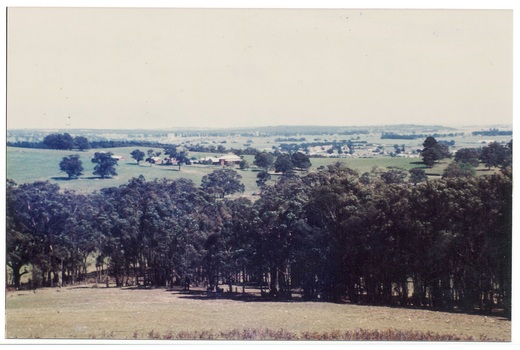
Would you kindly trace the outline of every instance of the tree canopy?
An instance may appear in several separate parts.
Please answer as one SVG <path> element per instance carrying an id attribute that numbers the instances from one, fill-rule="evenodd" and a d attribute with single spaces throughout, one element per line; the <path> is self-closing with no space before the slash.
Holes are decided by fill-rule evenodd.
<path id="1" fill-rule="evenodd" d="M 187 148 L 183 146 L 178 146 L 174 145 L 164 148 L 164 154 L 171 156 L 169 157 L 176 160 L 179 170 L 181 170 L 181 165 L 184 164 L 189 164 L 190 162 L 188 155 L 189 157 L 189 152 Z"/>
<path id="2" fill-rule="evenodd" d="M 311 164 L 309 156 L 301 152 L 296 152 L 291 155 L 291 160 L 294 167 L 299 169 L 303 171 L 308 170 L 311 166 L 313 164 Z"/>
<path id="3" fill-rule="evenodd" d="M 115 167 L 117 164 L 118 160 L 113 157 L 113 153 L 109 152 L 97 152 L 94 154 L 94 158 L 92 158 L 92 163 L 96 163 L 93 174 L 98 175 L 102 178 L 110 177 L 113 176 L 117 176 L 117 171 L 116 173 Z"/>
<path id="4" fill-rule="evenodd" d="M 423 143 L 423 149 L 421 153 L 423 160 L 424 164 L 429 167 L 433 167 L 436 162 L 445 158 L 450 157 L 450 153 L 449 148 L 446 144 L 437 142 L 435 138 L 431 136 L 428 136 Z"/>
<path id="5" fill-rule="evenodd" d="M 139 150 L 140 149 L 137 149 L 131 152 L 131 154 L 132 158 L 136 160 L 137 164 L 141 163 L 139 162 L 143 160 L 144 160 L 145 154 L 144 152 Z"/>
<path id="6" fill-rule="evenodd" d="M 280 154 L 276 159 L 275 164 L 274 162 L 275 172 L 280 172 L 284 174 L 293 169 L 294 167 L 293 163 L 289 154 Z"/>
<path id="7" fill-rule="evenodd" d="M 74 179 L 84 174 L 82 172 L 84 169 L 82 165 L 82 161 L 79 159 L 79 155 L 71 155 L 67 157 L 64 157 L 60 163 L 59 162 L 60 170 L 68 174 L 69 179 Z"/>
<path id="8" fill-rule="evenodd" d="M 480 153 L 478 149 L 472 148 L 460 148 L 455 154 L 455 159 L 454 157 L 455 162 L 460 163 L 466 163 L 471 165 L 476 168 L 479 164 Z"/>
<path id="9" fill-rule="evenodd" d="M 43 144 L 50 149 L 67 150 L 72 150 L 75 146 L 74 140 L 70 134 L 65 133 L 63 134 L 51 134 L 44 137 Z"/>
<path id="10" fill-rule="evenodd" d="M 273 166 L 274 162 L 274 155 L 270 153 L 264 152 L 260 152 L 255 155 L 254 162 L 255 165 L 267 171 Z"/>
<path id="11" fill-rule="evenodd" d="M 74 143 L 77 148 L 81 151 L 92 148 L 91 147 L 91 145 L 87 138 L 83 136 L 78 136 L 74 137 Z"/>
<path id="12" fill-rule="evenodd" d="M 118 187 L 110 187 L 89 195 L 66 191 L 46 181 L 20 185 L 8 180 L 6 198 L 6 256 L 10 284 L 21 285 L 21 276 L 31 272 L 31 287 L 68 284 L 94 277 L 121 286 L 132 283 L 146 286 L 203 285 L 214 291 L 219 291 L 218 285 L 254 285 L 271 298 L 286 299 L 301 291 L 303 297 L 310 300 L 421 307 L 442 310 L 501 312 L 510 317 L 512 270 L 512 167 L 505 167 L 491 175 L 464 177 L 448 177 L 425 181 L 403 181 L 401 169 L 374 169 L 361 175 L 338 162 L 303 176 L 283 177 L 263 186 L 261 196 L 252 201 L 246 198 L 221 198 L 243 188 L 235 171 L 225 168 L 217 169 L 198 186 L 188 179 L 158 179 L 148 182 L 142 175 Z M 95 275 L 89 275 L 86 266 L 87 256 L 93 256 L 99 265 Z M 399 181 L 385 181 L 380 175 L 396 170 Z M 32 272 L 23 269 L 30 264 Z"/>
<path id="13" fill-rule="evenodd" d="M 235 170 L 225 168 L 223 169 L 217 169 L 202 178 L 201 188 L 206 191 L 218 197 L 222 198 L 227 195 L 239 192 L 244 192 L 245 188 L 241 181 L 242 176 L 238 174 Z"/>
<path id="14" fill-rule="evenodd" d="M 496 142 L 493 142 L 482 148 L 480 155 L 480 159 L 488 168 L 495 167 L 505 167 L 511 165 L 512 161 L 512 151 L 511 142 L 508 146 L 504 146 Z"/>

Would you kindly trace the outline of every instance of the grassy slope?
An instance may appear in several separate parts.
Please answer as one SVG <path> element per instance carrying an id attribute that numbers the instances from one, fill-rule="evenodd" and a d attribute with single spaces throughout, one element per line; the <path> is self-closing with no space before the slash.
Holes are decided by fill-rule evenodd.
<path id="1" fill-rule="evenodd" d="M 204 293 L 194 292 L 189 295 L 164 289 L 96 288 L 79 286 L 59 289 L 40 289 L 36 291 L 15 291 L 6 293 L 6 337 L 11 338 L 107 338 L 117 339 L 149 338 L 152 331 L 162 339 L 168 334 L 183 332 L 207 331 L 214 332 L 249 329 L 261 329 L 283 330 L 294 333 L 369 330 L 393 330 L 428 332 L 472 337 L 477 340 L 484 336 L 488 339 L 511 340 L 511 322 L 500 318 L 488 316 L 438 312 L 425 310 L 300 301 L 278 302 L 252 302 L 219 298 L 207 298 Z"/>

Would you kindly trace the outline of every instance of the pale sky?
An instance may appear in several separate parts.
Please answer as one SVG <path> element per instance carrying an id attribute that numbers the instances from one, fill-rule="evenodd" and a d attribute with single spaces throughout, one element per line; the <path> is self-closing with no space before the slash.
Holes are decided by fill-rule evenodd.
<path id="1" fill-rule="evenodd" d="M 264 9 L 26 8 L 10 7 L 7 18 L 7 128 L 117 128 L 234 127 L 277 125 L 365 125 L 404 123 L 458 125 L 511 124 L 513 119 L 513 10 L 404 10 Z"/>

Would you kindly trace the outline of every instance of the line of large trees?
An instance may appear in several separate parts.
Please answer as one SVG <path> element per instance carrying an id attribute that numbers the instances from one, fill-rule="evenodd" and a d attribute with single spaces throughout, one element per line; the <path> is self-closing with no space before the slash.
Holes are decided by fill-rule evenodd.
<path id="1" fill-rule="evenodd" d="M 215 290 L 222 284 L 237 287 L 255 284 L 273 298 L 290 298 L 293 293 L 300 291 L 305 299 L 313 299 L 427 307 L 438 309 L 488 310 L 503 309 L 508 313 L 511 305 L 512 177 L 510 168 L 505 168 L 493 175 L 477 177 L 447 178 L 416 183 L 396 183 L 380 180 L 365 181 L 354 171 L 339 163 L 303 176 L 282 176 L 274 185 L 264 185 L 261 198 L 253 202 L 246 198 L 219 198 L 209 186 L 198 186 L 186 179 L 146 181 L 142 176 L 118 187 L 107 188 L 98 193 L 84 194 L 61 190 L 58 185 L 45 182 L 19 184 L 7 181 L 7 261 L 13 286 L 21 287 L 21 275 L 30 274 L 32 288 L 72 283 L 86 278 L 89 258 L 95 257 L 98 281 L 108 281 L 107 276 L 119 286 L 131 283 L 156 286 L 191 283 Z"/>

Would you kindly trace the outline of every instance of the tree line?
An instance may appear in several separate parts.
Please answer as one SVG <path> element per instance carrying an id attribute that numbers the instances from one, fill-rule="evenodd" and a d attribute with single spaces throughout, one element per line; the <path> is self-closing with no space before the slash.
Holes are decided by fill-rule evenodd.
<path id="1" fill-rule="evenodd" d="M 133 147 L 166 148 L 177 146 L 153 141 L 131 140 L 90 140 L 83 136 L 73 136 L 68 133 L 56 133 L 45 136 L 42 141 L 34 142 L 25 141 L 7 142 L 7 146 L 14 147 L 40 149 L 67 150 L 78 150 L 82 151 L 90 149 L 100 149 L 126 147 Z M 226 148 L 221 145 L 216 146 L 214 145 L 188 144 L 185 146 L 189 151 L 198 152 L 220 153 L 231 152 L 238 154 L 250 154 L 254 155 L 259 151 L 254 148 L 250 147 L 243 149 Z"/>
<path id="2" fill-rule="evenodd" d="M 6 193 L 7 265 L 11 271 L 9 284 L 20 287 L 23 274 L 29 274 L 32 288 L 74 283 L 86 279 L 89 259 L 95 259 L 97 281 L 114 281 L 116 285 L 137 284 L 145 286 L 199 285 L 218 292 L 223 284 L 230 290 L 256 285 L 266 297 L 286 299 L 298 292 L 307 300 L 410 306 L 447 310 L 504 310 L 508 316 L 511 308 L 512 174 L 511 167 L 505 167 L 491 175 L 476 177 L 452 177 L 408 183 L 387 181 L 377 171 L 361 174 L 337 162 L 318 171 L 299 176 L 283 175 L 271 185 L 262 184 L 262 195 L 254 202 L 245 197 L 229 198 L 219 186 L 227 182 L 226 174 L 204 179 L 200 186 L 187 179 L 158 179 L 148 182 L 142 175 L 118 187 L 111 187 L 89 195 L 68 191 L 48 182 L 21 184 L 8 180 Z M 240 185 L 240 176 L 233 180 Z"/>
<path id="3" fill-rule="evenodd" d="M 425 134 L 418 134 L 414 133 L 410 134 L 402 134 L 394 132 L 389 132 L 383 131 L 380 138 L 383 139 L 401 139 L 408 140 L 421 139 L 427 137 L 432 137 L 436 138 L 443 137 L 452 137 L 463 136 L 465 132 L 451 133 L 434 133 L 429 135 Z"/>

